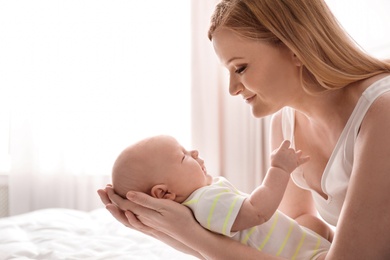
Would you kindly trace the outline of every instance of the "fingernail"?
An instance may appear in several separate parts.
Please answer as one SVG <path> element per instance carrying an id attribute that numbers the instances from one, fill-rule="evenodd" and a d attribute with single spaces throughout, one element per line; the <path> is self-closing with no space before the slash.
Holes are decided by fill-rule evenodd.
<path id="1" fill-rule="evenodd" d="M 126 194 L 127 199 L 132 200 L 134 198 L 135 194 L 134 192 L 130 191 Z"/>

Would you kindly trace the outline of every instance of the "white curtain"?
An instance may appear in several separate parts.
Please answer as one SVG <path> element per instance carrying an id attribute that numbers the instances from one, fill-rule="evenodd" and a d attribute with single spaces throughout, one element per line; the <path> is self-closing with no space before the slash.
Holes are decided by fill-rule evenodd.
<path id="1" fill-rule="evenodd" d="M 192 114 L 193 146 L 198 148 L 206 161 L 208 172 L 212 174 L 225 176 L 243 191 L 250 192 L 260 183 L 269 164 L 269 118 L 261 119 L 255 119 L 252 115 L 249 106 L 243 102 L 240 97 L 231 97 L 228 92 L 228 77 L 225 70 L 220 64 L 215 54 L 211 43 L 207 37 L 207 31 L 211 15 L 218 0 L 213 0 L 202 1 L 192 0 L 192 17 L 193 44 L 192 55 Z"/>
<path id="2" fill-rule="evenodd" d="M 390 1 L 386 0 L 346 0 L 342 1 L 336 0 L 325 0 L 334 14 L 341 24 L 362 49 L 379 58 L 390 58 L 390 17 L 389 13 L 390 7 Z"/>
<path id="3" fill-rule="evenodd" d="M 190 91 L 190 0 L 172 0 L 168 1 L 152 0 L 145 1 L 129 0 L 108 1 L 104 0 L 40 0 L 34 1 L 22 0 L 18 1 L 1 1 L 0 8 L 0 103 L 1 123 L 8 125 L 0 129 L 9 129 L 6 146 L 1 148 L 0 155 L 10 153 L 9 179 L 9 211 L 11 215 L 48 207 L 61 207 L 88 210 L 103 206 L 95 191 L 111 181 L 110 174 L 112 165 L 118 153 L 128 145 L 144 137 L 157 134 L 171 134 L 186 146 L 191 146 Z"/>

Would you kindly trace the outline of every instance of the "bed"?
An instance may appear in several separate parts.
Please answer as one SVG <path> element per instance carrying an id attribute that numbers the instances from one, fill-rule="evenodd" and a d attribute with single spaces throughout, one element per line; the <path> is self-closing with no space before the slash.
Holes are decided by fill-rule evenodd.
<path id="1" fill-rule="evenodd" d="M 98 209 L 88 212 L 67 209 L 53 208 L 40 210 L 20 215 L 0 219 L 0 259 L 43 259 L 48 260 L 65 259 L 69 260 L 88 259 L 92 260 L 105 259 L 120 259 L 155 260 L 162 259 L 167 260 L 171 259 L 192 260 L 196 258 L 177 251 L 157 240 L 134 230 L 125 227 L 114 219 L 105 209 Z"/>

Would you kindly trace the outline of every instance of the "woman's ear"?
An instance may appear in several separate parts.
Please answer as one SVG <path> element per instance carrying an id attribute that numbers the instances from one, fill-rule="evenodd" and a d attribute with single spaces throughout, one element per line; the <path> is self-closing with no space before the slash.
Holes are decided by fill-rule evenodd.
<path id="1" fill-rule="evenodd" d="M 295 53 L 291 52 L 292 54 L 293 63 L 297 66 L 300 67 L 303 65 L 302 61 L 299 59 Z"/>
<path id="2" fill-rule="evenodd" d="M 175 200 L 176 196 L 176 194 L 171 192 L 168 190 L 168 186 L 165 184 L 158 184 L 154 186 L 153 186 L 151 190 L 151 196 L 156 198 L 163 199 Z"/>

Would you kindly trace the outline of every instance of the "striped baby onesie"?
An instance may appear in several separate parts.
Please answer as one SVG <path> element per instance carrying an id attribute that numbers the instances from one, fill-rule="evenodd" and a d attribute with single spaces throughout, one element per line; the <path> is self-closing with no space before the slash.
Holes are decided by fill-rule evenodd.
<path id="1" fill-rule="evenodd" d="M 234 221 L 237 216 L 243 202 L 248 195 L 239 191 L 223 177 L 215 177 L 211 185 L 200 188 L 191 194 L 182 204 L 190 208 L 193 212 L 196 219 L 202 226 L 210 230 L 230 237 L 242 243 L 255 248 L 271 255 L 283 257 L 289 259 L 303 259 L 301 260 L 315 259 L 322 253 L 327 251 L 330 247 L 330 242 L 314 232 L 306 228 L 301 226 L 295 221 L 279 211 L 275 213 L 270 220 L 258 226 L 237 232 L 231 232 Z"/>

